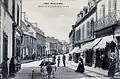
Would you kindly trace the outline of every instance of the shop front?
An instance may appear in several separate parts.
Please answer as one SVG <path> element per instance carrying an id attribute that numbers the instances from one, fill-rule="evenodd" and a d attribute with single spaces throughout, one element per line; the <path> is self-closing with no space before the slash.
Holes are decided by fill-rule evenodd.
<path id="1" fill-rule="evenodd" d="M 112 58 L 116 58 L 117 56 L 116 44 L 114 40 L 115 40 L 113 37 L 113 35 L 109 35 L 111 36 L 102 37 L 102 40 L 98 43 L 99 44 L 94 47 L 95 53 L 95 67 L 97 67 L 107 70 L 109 69 L 112 59 Z"/>
<path id="2" fill-rule="evenodd" d="M 82 45 L 80 50 L 84 51 L 83 52 L 83 56 L 85 64 L 86 65 L 91 67 L 92 65 L 93 67 L 95 56 L 95 54 L 93 48 L 103 39 L 99 38 L 97 39 L 93 40 L 95 41 L 88 42 L 83 45 Z"/>
<path id="3" fill-rule="evenodd" d="M 69 54 L 70 57 L 72 61 L 75 61 L 73 62 L 78 63 L 78 59 L 80 55 L 80 51 L 79 47 L 75 47 Z"/>

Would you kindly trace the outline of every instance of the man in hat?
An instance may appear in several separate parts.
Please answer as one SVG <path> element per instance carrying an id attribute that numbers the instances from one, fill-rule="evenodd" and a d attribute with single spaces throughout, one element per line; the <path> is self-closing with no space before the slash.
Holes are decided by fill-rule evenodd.
<path id="1" fill-rule="evenodd" d="M 7 60 L 8 62 L 9 58 L 3 58 L 3 61 L 1 65 L 2 70 L 1 74 L 2 72 L 2 79 L 8 79 L 8 69 Z"/>

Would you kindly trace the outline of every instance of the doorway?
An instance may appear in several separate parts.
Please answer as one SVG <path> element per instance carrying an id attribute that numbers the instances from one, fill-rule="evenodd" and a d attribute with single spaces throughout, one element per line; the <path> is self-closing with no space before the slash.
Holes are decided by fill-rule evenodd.
<path id="1" fill-rule="evenodd" d="M 8 58 L 8 37 L 6 33 L 4 31 L 3 34 L 3 59 L 6 58 Z"/>

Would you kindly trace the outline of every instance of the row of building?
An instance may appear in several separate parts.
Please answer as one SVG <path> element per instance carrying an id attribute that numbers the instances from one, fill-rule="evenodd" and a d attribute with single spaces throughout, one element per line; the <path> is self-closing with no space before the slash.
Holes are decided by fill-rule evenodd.
<path id="1" fill-rule="evenodd" d="M 44 32 L 42 31 L 36 22 L 30 22 L 26 16 L 26 12 L 22 12 L 22 0 L 0 0 L 0 64 L 5 60 L 8 58 L 9 58 L 8 62 L 8 67 L 9 69 L 10 65 L 11 58 L 14 58 L 16 62 L 14 62 L 16 66 L 15 68 L 18 72 L 17 65 L 17 64 L 24 60 L 26 60 L 34 58 L 41 58 L 45 56 L 52 55 L 60 54 L 64 53 L 68 53 L 68 46 L 67 42 L 63 41 L 61 41 L 53 37 L 51 37 L 45 36 Z"/>
<path id="2" fill-rule="evenodd" d="M 108 69 L 110 65 L 111 61 L 111 57 L 116 59 L 118 63 L 120 59 L 120 23 L 120 1 L 118 0 L 89 0 L 88 3 L 88 5 L 84 6 L 82 10 L 77 14 L 77 19 L 74 25 L 72 25 L 72 29 L 69 34 L 69 49 L 71 56 L 72 54 L 73 60 L 73 61 L 78 62 L 78 59 L 81 54 L 84 57 L 85 65 L 103 68 L 104 69 Z"/>
<path id="3" fill-rule="evenodd" d="M 59 41 L 61 40 L 54 38 L 56 37 L 45 36 L 44 32 L 41 30 L 36 22 L 29 22 L 26 16 L 25 17 L 26 13 L 24 12 L 23 11 L 23 16 L 24 16 L 22 20 L 22 24 L 21 29 L 23 33 L 22 38 L 21 51 L 21 55 L 22 59 L 28 59 L 30 58 L 31 60 L 32 55 L 35 54 L 35 58 L 38 58 L 50 55 L 56 55 L 60 54 L 67 53 L 69 52 L 68 47 L 68 43 L 65 41 Z"/>

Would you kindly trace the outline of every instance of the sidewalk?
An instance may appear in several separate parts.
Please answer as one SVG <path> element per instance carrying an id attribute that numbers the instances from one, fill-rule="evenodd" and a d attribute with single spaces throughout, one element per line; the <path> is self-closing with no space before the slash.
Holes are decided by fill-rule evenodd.
<path id="1" fill-rule="evenodd" d="M 28 63 L 36 61 L 38 61 L 38 59 L 32 60 L 33 59 L 29 59 L 27 60 L 21 60 L 21 64 Z"/>
<path id="2" fill-rule="evenodd" d="M 86 69 L 85 73 L 89 74 L 87 75 L 96 76 L 102 76 L 107 77 L 107 75 L 108 71 L 106 70 L 100 69 L 102 68 L 97 68 L 85 66 L 85 71 Z M 73 63 L 75 62 L 68 61 L 69 64 L 71 64 L 73 69 L 76 69 L 77 69 L 78 63 Z M 73 68 L 73 67 L 74 67 L 75 68 Z M 89 72 L 91 73 L 88 73 Z"/>

